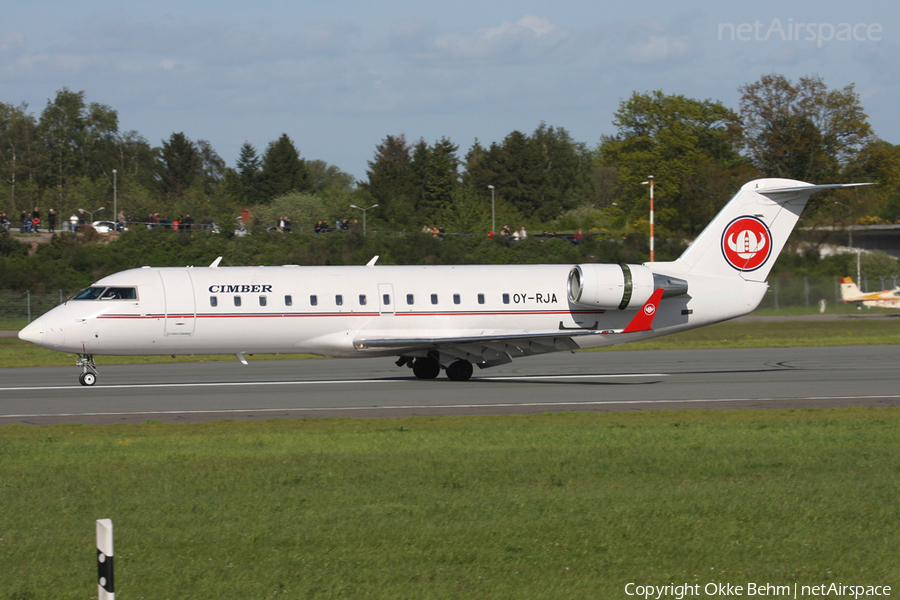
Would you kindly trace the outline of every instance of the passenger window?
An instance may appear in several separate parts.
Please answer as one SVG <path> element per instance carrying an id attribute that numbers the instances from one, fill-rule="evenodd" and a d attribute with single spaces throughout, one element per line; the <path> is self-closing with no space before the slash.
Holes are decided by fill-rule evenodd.
<path id="1" fill-rule="evenodd" d="M 362 306 L 366 305 L 367 299 L 365 294 L 360 294 L 359 297 L 359 302 L 361 306 Z"/>
<path id="2" fill-rule="evenodd" d="M 414 303 L 414 295 L 412 294 L 407 294 L 406 299 L 407 304 L 409 305 L 413 305 Z"/>
<path id="3" fill-rule="evenodd" d="M 504 304 L 509 304 L 510 302 L 510 296 L 508 293 L 504 293 L 502 296 L 502 300 Z"/>
<path id="4" fill-rule="evenodd" d="M 215 296 L 211 296 L 209 299 L 211 308 L 212 307 L 217 307 L 217 297 Z"/>
<path id="5" fill-rule="evenodd" d="M 240 307 L 241 305 L 241 297 L 239 296 L 234 296 L 234 306 L 236 307 Z"/>
<path id="6" fill-rule="evenodd" d="M 482 304 L 482 306 L 485 302 L 485 297 L 483 293 L 479 293 L 477 296 L 478 302 L 478 304 Z"/>
<path id="7" fill-rule="evenodd" d="M 259 304 L 262 308 L 263 307 L 267 305 L 267 297 L 265 296 L 260 296 L 259 299 Z"/>
<path id="8" fill-rule="evenodd" d="M 390 296 L 389 294 L 385 294 L 383 295 L 383 299 L 382 301 L 385 306 L 390 305 L 391 299 L 390 301 Z"/>
<path id="9" fill-rule="evenodd" d="M 311 295 L 310 298 L 310 305 L 313 306 L 317 306 L 317 296 L 315 295 Z"/>
<path id="10" fill-rule="evenodd" d="M 339 294 L 335 296 L 335 302 L 337 306 L 342 306 L 343 302 L 343 298 L 342 295 Z"/>
<path id="11" fill-rule="evenodd" d="M 292 296 L 290 295 L 285 295 L 284 299 L 285 305 L 286 306 L 292 306 Z"/>
<path id="12" fill-rule="evenodd" d="M 436 305 L 438 302 L 438 295 L 436 294 L 431 294 L 431 304 Z"/>
<path id="13" fill-rule="evenodd" d="M 456 293 L 457 294 L 453 294 L 453 300 L 454 304 L 458 305 L 461 301 L 460 294 Z"/>

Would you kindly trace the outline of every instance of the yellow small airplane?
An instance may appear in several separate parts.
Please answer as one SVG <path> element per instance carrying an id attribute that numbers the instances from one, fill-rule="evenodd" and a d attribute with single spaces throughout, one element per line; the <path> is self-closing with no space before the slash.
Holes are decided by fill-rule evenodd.
<path id="1" fill-rule="evenodd" d="M 900 308 L 900 288 L 878 292 L 868 293 L 862 293 L 856 283 L 849 277 L 845 277 L 840 280 L 842 301 L 846 303 L 859 303 L 865 306 L 887 308 Z"/>

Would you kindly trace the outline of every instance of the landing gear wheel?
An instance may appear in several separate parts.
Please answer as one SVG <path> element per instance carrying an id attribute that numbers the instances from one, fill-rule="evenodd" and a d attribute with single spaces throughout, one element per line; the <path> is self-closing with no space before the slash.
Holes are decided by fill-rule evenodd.
<path id="1" fill-rule="evenodd" d="M 473 364 L 465 360 L 458 360 L 448 366 L 446 370 L 448 378 L 454 381 L 465 381 L 469 380 L 473 373 Z"/>
<path id="2" fill-rule="evenodd" d="M 83 372 L 79 377 L 79 383 L 83 386 L 92 386 L 96 383 L 97 375 L 97 369 L 92 355 L 80 355 L 76 362 L 76 366 L 83 368 Z"/>
<path id="3" fill-rule="evenodd" d="M 431 357 L 421 357 L 416 359 L 413 365 L 413 372 L 418 379 L 434 379 L 440 374 L 440 363 L 435 359 Z"/>

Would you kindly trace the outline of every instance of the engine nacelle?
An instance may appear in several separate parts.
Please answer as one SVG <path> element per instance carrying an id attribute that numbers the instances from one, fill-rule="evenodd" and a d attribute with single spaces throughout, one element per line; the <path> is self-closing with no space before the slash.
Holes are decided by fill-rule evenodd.
<path id="1" fill-rule="evenodd" d="M 594 309 L 632 309 L 641 307 L 650 297 L 655 289 L 664 288 L 663 298 L 687 294 L 688 289 L 687 282 L 681 279 L 653 273 L 647 266 L 639 265 L 588 264 L 574 266 L 569 273 L 567 289 L 569 302 L 579 307 Z"/>

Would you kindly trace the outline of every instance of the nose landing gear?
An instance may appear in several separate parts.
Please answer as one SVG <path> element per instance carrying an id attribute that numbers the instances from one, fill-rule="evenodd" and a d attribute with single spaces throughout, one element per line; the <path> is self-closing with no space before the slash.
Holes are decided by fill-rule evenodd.
<path id="1" fill-rule="evenodd" d="M 83 372 L 79 377 L 79 383 L 83 386 L 93 386 L 96 382 L 98 375 L 95 363 L 92 355 L 85 355 L 80 356 L 76 361 L 76 366 L 83 367 Z"/>

